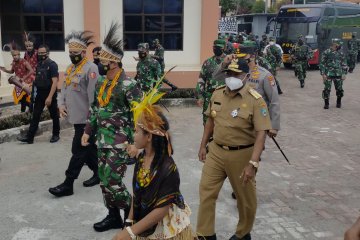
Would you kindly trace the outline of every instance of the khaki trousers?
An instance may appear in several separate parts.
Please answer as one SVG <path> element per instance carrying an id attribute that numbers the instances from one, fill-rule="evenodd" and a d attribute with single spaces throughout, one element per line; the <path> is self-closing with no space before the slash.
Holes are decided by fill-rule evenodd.
<path id="1" fill-rule="evenodd" d="M 239 219 L 236 230 L 236 236 L 241 238 L 251 231 L 254 223 L 256 212 L 257 203 L 255 181 L 250 182 L 246 184 L 242 183 L 243 177 L 241 179 L 240 177 L 244 169 L 249 163 L 253 151 L 253 147 L 239 150 L 225 150 L 212 141 L 209 145 L 209 152 L 202 170 L 202 174 L 199 187 L 200 201 L 197 224 L 197 233 L 201 236 L 210 236 L 215 234 L 215 216 L 216 202 L 217 198 L 225 179 L 228 177 L 237 199 L 237 204 Z"/>

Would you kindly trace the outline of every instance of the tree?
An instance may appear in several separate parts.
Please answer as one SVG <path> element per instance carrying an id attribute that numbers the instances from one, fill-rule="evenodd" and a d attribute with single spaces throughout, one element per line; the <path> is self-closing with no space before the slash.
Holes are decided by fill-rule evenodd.
<path id="1" fill-rule="evenodd" d="M 224 16 L 229 12 L 234 11 L 236 9 L 235 0 L 220 0 L 221 12 L 222 16 Z"/>
<path id="2" fill-rule="evenodd" d="M 251 12 L 254 13 L 264 13 L 265 11 L 265 2 L 262 0 L 256 0 L 256 1 L 253 5 L 251 9 Z"/>
<path id="3" fill-rule="evenodd" d="M 236 7 L 236 13 L 239 14 L 246 14 L 251 13 L 251 9 L 253 4 L 253 1 L 251 0 L 237 0 L 235 1 Z"/>

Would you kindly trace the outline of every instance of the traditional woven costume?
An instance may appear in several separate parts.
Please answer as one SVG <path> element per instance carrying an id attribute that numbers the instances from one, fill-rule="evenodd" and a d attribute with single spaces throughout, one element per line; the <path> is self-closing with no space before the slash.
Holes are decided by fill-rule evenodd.
<path id="1" fill-rule="evenodd" d="M 100 62 L 99 67 L 101 75 L 106 75 L 98 77 L 97 87 L 95 93 L 95 100 L 90 109 L 90 114 L 85 132 L 90 135 L 95 132 L 98 148 L 98 160 L 100 185 L 103 195 L 105 205 L 109 210 L 109 215 L 102 221 L 93 225 L 96 231 L 105 231 L 114 228 L 121 228 L 124 224 L 118 209 L 124 210 L 126 216 L 130 210 L 131 196 L 123 182 L 127 167 L 131 160 L 126 150 L 127 143 L 133 143 L 134 126 L 130 102 L 141 98 L 141 92 L 136 81 L 126 76 L 124 69 L 120 67 L 123 55 L 122 46 L 122 41 L 117 39 L 117 33 L 120 25 L 112 24 L 105 38 L 99 57 Z M 111 70 L 109 66 L 110 62 L 118 64 L 119 68 L 113 79 L 108 78 L 106 73 Z M 108 63 L 106 66 L 102 65 L 102 61 Z"/>
<path id="2" fill-rule="evenodd" d="M 25 51 L 24 58 L 30 65 L 35 72 L 38 64 L 38 56 L 37 51 L 38 50 L 34 49 L 35 38 L 30 33 L 24 32 L 24 43 L 27 49 L 28 47 L 26 46 L 31 46 L 33 47 L 32 51 Z"/>
<path id="3" fill-rule="evenodd" d="M 167 138 L 168 140 L 168 148 L 161 151 L 165 154 L 164 159 L 151 169 L 146 169 L 142 166 L 145 153 L 141 154 L 135 166 L 133 180 L 133 211 L 134 223 L 138 222 L 155 209 L 170 205 L 168 214 L 156 225 L 140 234 L 134 238 L 139 240 L 156 239 L 189 240 L 194 239 L 195 235 L 192 230 L 190 224 L 190 220 L 191 210 L 185 202 L 180 190 L 180 176 L 176 165 L 172 157 L 173 150 L 169 138 L 169 132 L 165 128 L 160 107 L 153 105 L 165 94 L 157 92 L 163 77 L 157 83 L 153 89 L 148 92 L 140 103 L 133 102 L 134 121 L 139 127 L 152 134 Z"/>

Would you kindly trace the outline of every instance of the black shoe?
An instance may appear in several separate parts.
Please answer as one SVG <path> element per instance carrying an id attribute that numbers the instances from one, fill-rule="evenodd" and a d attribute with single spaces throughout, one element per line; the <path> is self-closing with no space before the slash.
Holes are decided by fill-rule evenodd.
<path id="1" fill-rule="evenodd" d="M 279 96 L 280 95 L 284 93 L 283 92 L 280 88 L 278 91 Z"/>
<path id="2" fill-rule="evenodd" d="M 236 196 L 234 192 L 233 191 L 231 195 L 233 199 L 236 199 Z"/>
<path id="3" fill-rule="evenodd" d="M 304 88 L 305 83 L 304 83 L 303 79 L 301 82 L 300 80 L 300 84 L 301 88 Z"/>
<path id="4" fill-rule="evenodd" d="M 234 235 L 228 240 L 251 240 L 251 236 L 250 233 L 246 234 L 244 237 L 240 238 L 239 238 L 235 235 Z"/>
<path id="5" fill-rule="evenodd" d="M 217 240 L 216 234 L 215 234 L 211 236 L 198 236 L 198 240 Z"/>
<path id="6" fill-rule="evenodd" d="M 325 102 L 324 107 L 324 109 L 329 109 L 329 99 L 325 99 L 324 102 Z"/>
<path id="7" fill-rule="evenodd" d="M 112 229 L 119 229 L 124 227 L 124 224 L 122 219 L 120 215 L 119 209 L 115 208 L 109 208 L 109 214 L 101 221 L 93 225 L 94 230 L 98 232 L 103 232 Z"/>
<path id="8" fill-rule="evenodd" d="M 86 187 L 91 187 L 96 185 L 100 183 L 100 180 L 97 174 L 94 174 L 91 178 L 83 182 L 83 186 Z"/>
<path id="9" fill-rule="evenodd" d="M 50 143 L 54 143 L 60 140 L 60 137 L 57 135 L 53 135 L 50 140 Z"/>
<path id="10" fill-rule="evenodd" d="M 337 108 L 341 108 L 341 98 L 338 97 L 337 100 L 336 108 L 337 106 Z"/>
<path id="11" fill-rule="evenodd" d="M 55 187 L 51 188 L 49 188 L 49 192 L 57 197 L 60 197 L 73 195 L 73 187 L 65 184 L 66 183 L 63 183 Z"/>
<path id="12" fill-rule="evenodd" d="M 33 138 L 30 138 L 26 136 L 18 136 L 17 139 L 19 141 L 30 144 L 33 144 Z"/>

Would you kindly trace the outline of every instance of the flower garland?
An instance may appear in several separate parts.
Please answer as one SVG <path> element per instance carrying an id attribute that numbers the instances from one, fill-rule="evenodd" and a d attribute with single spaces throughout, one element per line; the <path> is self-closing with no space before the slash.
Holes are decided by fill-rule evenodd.
<path id="1" fill-rule="evenodd" d="M 72 80 L 74 76 L 80 72 L 82 68 L 85 64 L 87 61 L 87 59 L 86 56 L 76 68 L 74 72 L 71 77 L 70 75 L 72 71 L 75 66 L 74 64 L 70 65 L 72 66 L 68 68 L 66 72 L 67 73 L 66 82 L 66 86 L 69 86 L 71 84 L 71 80 Z"/>
<path id="2" fill-rule="evenodd" d="M 108 89 L 105 99 L 103 99 L 103 95 L 105 91 L 105 89 L 109 81 L 107 78 L 104 81 L 99 91 L 99 93 L 97 97 L 99 105 L 102 107 L 106 106 L 109 102 L 112 94 L 113 89 L 117 83 L 120 76 L 123 70 L 121 68 L 120 70 L 115 76 L 111 83 L 110 87 Z"/>

